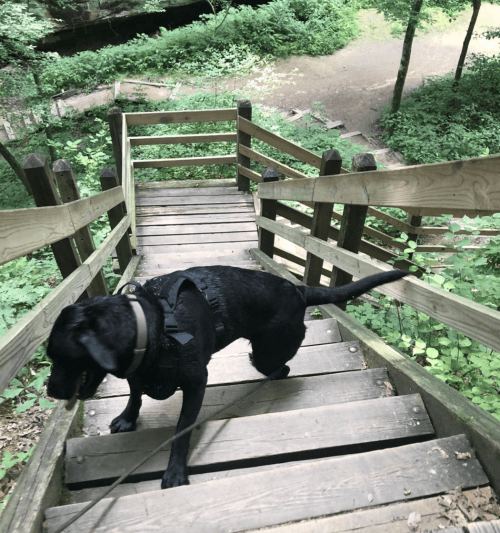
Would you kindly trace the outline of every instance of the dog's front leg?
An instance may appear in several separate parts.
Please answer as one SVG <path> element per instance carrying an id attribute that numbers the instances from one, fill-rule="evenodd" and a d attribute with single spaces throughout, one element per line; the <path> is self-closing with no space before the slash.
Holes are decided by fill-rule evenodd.
<path id="1" fill-rule="evenodd" d="M 162 478 L 161 488 L 164 489 L 189 484 L 187 469 L 187 457 L 189 449 L 189 443 L 192 432 L 189 432 L 177 439 L 172 443 L 168 467 L 165 472 Z M 180 415 L 176 430 L 176 434 L 184 430 L 195 422 L 201 408 L 207 381 L 207 377 L 205 374 L 204 381 L 196 384 L 192 384 L 188 387 L 181 387 L 183 391 L 183 401 Z"/>
<path id="2" fill-rule="evenodd" d="M 126 407 L 122 413 L 111 422 L 110 427 L 110 432 L 114 433 L 134 431 L 136 428 L 136 423 L 142 403 L 142 390 L 133 379 L 128 379 L 130 390 L 130 396 Z"/>

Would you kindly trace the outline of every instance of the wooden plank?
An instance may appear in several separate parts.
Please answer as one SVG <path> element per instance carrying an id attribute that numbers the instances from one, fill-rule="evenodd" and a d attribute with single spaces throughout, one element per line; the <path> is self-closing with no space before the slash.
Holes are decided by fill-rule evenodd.
<path id="1" fill-rule="evenodd" d="M 232 155 L 218 156 L 195 157 L 160 159 L 140 160 L 132 160 L 133 168 L 164 168 L 188 166 L 220 165 L 223 164 L 236 164 L 236 155 L 230 154 Z"/>
<path id="2" fill-rule="evenodd" d="M 140 253 L 144 255 L 153 254 L 179 253 L 192 252 L 199 251 L 197 252 L 231 250 L 246 250 L 257 246 L 257 240 L 255 238 L 243 241 L 221 242 L 207 242 L 200 244 L 175 244 L 159 246 L 142 246 L 138 245 L 138 251 L 140 248 Z"/>
<path id="3" fill-rule="evenodd" d="M 76 405 L 69 412 L 64 408 L 65 402 L 61 401 L 57 403 L 37 443 L 28 463 L 23 469 L 14 491 L 0 517 L 0 531 L 12 533 L 37 533 L 41 532 L 45 509 L 58 503 L 62 486 L 62 476 L 65 444 L 65 440 L 76 433 L 75 432 L 79 409 Z"/>
<path id="4" fill-rule="evenodd" d="M 282 152 L 286 153 L 297 159 L 318 169 L 321 167 L 321 157 L 308 150 L 305 149 L 295 143 L 288 140 L 259 126 L 254 123 L 247 120 L 242 117 L 238 117 L 238 128 L 255 138 L 271 146 L 276 148 Z"/>
<path id="5" fill-rule="evenodd" d="M 202 196 L 196 195 L 190 196 L 191 195 L 177 196 L 164 196 L 142 197 L 137 198 L 136 202 L 138 206 L 145 206 L 149 205 L 162 206 L 185 205 L 202 205 L 233 204 L 247 206 L 252 205 L 252 201 L 251 196 L 247 195 L 235 196 L 237 195 L 212 195 Z"/>
<path id="6" fill-rule="evenodd" d="M 84 291 L 99 270 L 107 260 L 112 250 L 130 225 L 130 219 L 128 215 L 108 236 L 99 247 L 85 262 L 66 278 L 47 296 L 11 328 L 0 340 L 0 392 L 4 389 L 26 363 L 34 352 L 49 335 L 53 324 L 63 308 L 75 302 Z"/>
<path id="7" fill-rule="evenodd" d="M 496 334 L 500 327 L 500 312 L 488 308 L 480 304 L 432 286 L 423 281 L 411 277 L 374 289 L 380 292 L 391 296 L 398 300 L 408 304 L 473 339 L 495 350 L 500 352 L 500 340 Z M 256 217 L 257 224 L 263 226 L 297 245 L 352 274 L 358 278 L 389 270 L 386 266 L 325 242 L 277 222 L 271 221 L 262 217 Z"/>
<path id="8" fill-rule="evenodd" d="M 419 437 L 433 434 L 433 428 L 418 394 L 398 397 L 379 398 L 335 405 L 330 405 L 298 410 L 264 414 L 218 421 L 210 421 L 192 431 L 189 463 L 191 468 L 212 465 L 219 465 L 224 470 L 232 463 L 249 460 L 255 464 L 263 463 L 261 459 L 316 450 L 339 448 L 353 445 Z M 137 462 L 139 458 L 150 452 L 175 433 L 175 427 L 144 430 L 127 434 L 117 434 L 98 437 L 98 444 L 95 439 L 82 437 L 68 440 L 66 447 L 66 484 L 71 485 L 113 479 Z M 137 474 L 150 474 L 164 471 L 169 455 L 169 449 L 160 452 L 137 470 Z"/>
<path id="9" fill-rule="evenodd" d="M 213 233 L 212 232 L 202 233 L 203 228 L 199 228 L 198 233 L 192 234 L 169 235 L 151 236 L 143 236 L 138 240 L 137 245 L 138 250 L 145 248 L 148 249 L 153 246 L 158 247 L 162 247 L 170 245 L 183 245 L 192 244 L 215 243 L 226 243 L 246 241 L 255 241 L 257 238 L 257 232 L 255 227 L 253 231 L 239 232 Z"/>
<path id="10" fill-rule="evenodd" d="M 289 377 L 295 377 L 327 374 L 358 370 L 363 368 L 363 358 L 358 345 L 354 343 L 341 343 L 334 345 L 320 345 L 301 347 L 294 358 L 288 362 L 290 369 Z M 208 386 L 253 382 L 263 379 L 263 375 L 250 364 L 248 355 L 249 351 L 243 354 L 229 355 L 221 357 L 213 357 L 208 366 Z M 128 382 L 108 374 L 105 382 L 101 384 L 97 393 L 99 398 L 125 395 L 129 394 Z"/>
<path id="11" fill-rule="evenodd" d="M 136 212 L 138 216 L 148 216 L 165 215 L 169 216 L 173 215 L 200 214 L 213 214 L 215 215 L 225 213 L 254 213 L 253 208 L 246 205 L 231 204 L 227 205 L 219 204 L 221 205 L 203 206 L 176 206 L 167 208 L 160 206 L 142 206 L 137 207 Z"/>
<path id="12" fill-rule="evenodd" d="M 164 265 L 179 263 L 187 263 L 194 262 L 196 266 L 200 266 L 200 264 L 204 264 L 208 261 L 215 261 L 219 260 L 224 261 L 247 261 L 251 259 L 249 252 L 245 249 L 241 250 L 223 250 L 207 250 L 203 252 L 195 251 L 181 253 L 157 254 L 151 254 L 145 257 L 140 264 L 146 267 L 156 267 L 160 268 Z M 227 263 L 211 263 L 214 264 L 229 264 Z"/>
<path id="13" fill-rule="evenodd" d="M 211 134 L 179 135 L 171 136 L 145 136 L 129 137 L 132 146 L 149 145 L 170 145 L 177 144 L 200 143 L 227 142 L 236 142 L 237 133 L 213 133 Z"/>
<path id="14" fill-rule="evenodd" d="M 186 188 L 176 189 L 164 189 L 160 188 L 156 189 L 144 189 L 136 186 L 136 197 L 141 198 L 158 197 L 195 196 L 221 196 L 233 195 L 237 197 L 244 197 L 246 193 L 238 190 L 236 188 L 224 187 L 214 187 L 210 188 L 206 187 L 199 188 L 191 188 L 186 191 Z"/>
<path id="15" fill-rule="evenodd" d="M 136 183 L 136 188 L 141 190 L 156 189 L 196 188 L 199 187 L 231 187 L 236 185 L 235 179 L 229 178 L 231 179 L 218 179 L 196 180 L 174 180 L 158 181 L 140 182 Z"/>
<path id="16" fill-rule="evenodd" d="M 263 181 L 261 175 L 256 172 L 239 164 L 238 163 L 237 170 L 238 168 L 238 173 L 248 178 L 252 181 L 256 183 L 260 183 Z"/>
<path id="17" fill-rule="evenodd" d="M 231 108 L 227 109 L 194 110 L 159 112 L 151 112 L 125 113 L 127 126 L 155 124 L 174 124 L 183 123 L 206 122 L 231 121 L 236 120 L 236 108 Z"/>
<path id="18" fill-rule="evenodd" d="M 186 224 L 182 225 L 148 226 L 141 226 L 137 228 L 137 237 L 155 236 L 176 235 L 201 234 L 247 232 L 256 231 L 256 225 L 252 222 L 242 222 L 224 223 L 223 222 L 216 224 L 212 224 L 194 223 L 190 225 Z"/>
<path id="19" fill-rule="evenodd" d="M 144 230 L 148 227 L 176 226 L 178 227 L 201 224 L 212 224 L 223 225 L 227 223 L 236 223 L 255 222 L 255 216 L 252 209 L 246 212 L 233 214 L 218 214 L 212 215 L 208 213 L 206 214 L 189 216 L 163 216 L 151 217 L 143 216 L 137 217 L 137 232 L 140 228 Z"/>
<path id="20" fill-rule="evenodd" d="M 266 184 L 259 184 L 259 197 L 264 198 L 272 198 L 281 200 L 316 201 L 377 206 L 391 206 L 405 209 L 410 207 L 415 215 L 424 214 L 420 209 L 438 209 L 440 214 L 461 210 L 477 210 L 477 214 L 500 211 L 500 182 L 498 178 L 498 171 L 500 156 L 485 157 L 451 162 L 405 167 L 401 169 L 375 171 L 346 176 L 310 178 L 306 181 L 288 181 Z"/>
<path id="21" fill-rule="evenodd" d="M 262 472 L 168 490 L 123 497 L 118 500 L 104 500 L 82 517 L 76 525 L 66 529 L 64 533 L 71 533 L 84 530 L 99 533 L 109 532 L 114 528 L 122 533 L 142 532 L 183 533 L 192 532 L 195 520 L 197 533 L 226 533 L 333 514 L 405 500 L 405 491 L 411 490 L 411 498 L 421 498 L 449 490 L 459 485 L 467 488 L 485 484 L 487 480 L 466 439 L 461 436 L 338 458 L 326 459 L 308 464 Z M 82 508 L 83 503 L 48 510 L 46 514 L 47 522 L 47 533 L 53 533 L 56 528 Z M 455 459 L 455 451 L 470 453 L 473 458 L 464 463 Z M 435 448 L 440 447 L 445 453 L 444 457 Z"/>
<path id="22" fill-rule="evenodd" d="M 356 131 L 352 132 L 343 134 L 340 135 L 340 138 L 350 138 L 354 136 L 362 135 L 362 132 L 358 131 Z"/>
<path id="23" fill-rule="evenodd" d="M 467 435 L 475 449 L 496 492 L 500 492 L 500 472 L 498 460 L 500 456 L 500 422 L 487 412 L 471 402 L 457 391 L 438 379 L 412 360 L 386 344 L 382 339 L 333 305 L 320 306 L 324 314 L 337 319 L 344 340 L 359 340 L 370 367 L 386 366 L 399 394 L 419 392 L 423 398 L 437 432 L 437 436 L 452 435 L 463 433 Z"/>
<path id="24" fill-rule="evenodd" d="M 244 146 L 240 146 L 240 153 L 246 156 L 260 164 L 265 167 L 269 167 L 276 168 L 278 172 L 288 177 L 301 180 L 304 179 L 309 179 L 309 176 L 293 169 L 290 167 L 260 153 Z M 260 198 L 265 198 L 264 197 L 259 194 Z M 282 183 L 280 182 L 273 182 L 276 183 Z"/>
<path id="25" fill-rule="evenodd" d="M 385 369 L 376 369 L 368 371 L 306 377 L 299 377 L 277 381 L 270 386 L 263 388 L 247 399 L 212 419 L 222 419 L 301 409 L 385 397 L 388 390 L 383 384 L 389 381 Z M 161 427 L 173 427 L 177 424 L 182 402 L 182 392 L 178 391 L 166 402 L 156 402 L 145 395 L 137 424 L 137 430 Z M 109 434 L 109 423 L 126 407 L 127 397 L 113 397 L 104 399 L 86 401 L 85 406 L 83 424 L 84 432 L 91 434 L 96 431 L 98 435 Z M 250 383 L 233 386 L 216 386 L 207 388 L 199 418 L 210 416 L 225 403 L 229 403 L 250 391 L 255 385 Z"/>
<path id="26" fill-rule="evenodd" d="M 493 521 L 487 522 L 471 523 L 467 524 L 468 533 L 500 533 L 500 520 L 495 520 Z M 465 528 L 463 532 L 465 533 Z"/>

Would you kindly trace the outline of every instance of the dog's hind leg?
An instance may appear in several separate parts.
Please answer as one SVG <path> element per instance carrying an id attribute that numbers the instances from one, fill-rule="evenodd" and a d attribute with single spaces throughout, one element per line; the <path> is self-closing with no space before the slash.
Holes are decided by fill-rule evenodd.
<path id="1" fill-rule="evenodd" d="M 134 431 L 136 428 L 136 423 L 142 403 L 142 389 L 130 379 L 128 379 L 130 390 L 130 396 L 126 407 L 122 413 L 111 422 L 110 427 L 110 432 L 114 433 Z"/>
<path id="2" fill-rule="evenodd" d="M 187 462 L 191 432 L 189 432 L 177 439 L 172 443 L 169 462 L 168 466 L 162 478 L 161 487 L 163 489 L 189 484 Z M 204 395 L 208 376 L 205 370 L 203 381 L 199 381 L 188 385 L 180 385 L 183 392 L 183 401 L 180 415 L 176 429 L 176 435 L 191 425 L 195 423 L 202 405 Z"/>
<path id="3" fill-rule="evenodd" d="M 251 358 L 253 366 L 260 372 L 267 376 L 269 376 L 278 370 L 283 369 L 272 379 L 282 379 L 288 376 L 290 369 L 286 363 L 294 357 L 302 342 L 305 336 L 305 327 L 302 321 L 293 328 L 286 327 L 280 328 L 274 328 L 258 334 L 251 339 L 252 349 L 253 352 Z"/>

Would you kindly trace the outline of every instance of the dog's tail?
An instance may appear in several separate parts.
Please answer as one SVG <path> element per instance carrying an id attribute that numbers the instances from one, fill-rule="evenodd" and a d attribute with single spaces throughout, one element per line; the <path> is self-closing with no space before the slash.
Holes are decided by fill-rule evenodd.
<path id="1" fill-rule="evenodd" d="M 343 286 L 335 288 L 311 287 L 300 285 L 296 287 L 304 295 L 307 305 L 317 305 L 343 302 L 357 297 L 378 286 L 401 279 L 410 273 L 399 270 L 393 270 L 369 276 L 364 278 L 356 282 Z"/>

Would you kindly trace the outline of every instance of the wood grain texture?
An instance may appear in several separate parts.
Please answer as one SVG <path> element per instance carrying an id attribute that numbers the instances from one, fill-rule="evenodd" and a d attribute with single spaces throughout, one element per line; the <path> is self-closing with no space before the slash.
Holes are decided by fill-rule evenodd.
<path id="1" fill-rule="evenodd" d="M 219 156 L 193 157 L 180 158 L 162 159 L 138 160 L 132 160 L 133 168 L 166 168 L 186 166 L 222 165 L 223 164 L 236 164 L 236 155 L 232 154 L 231 155 Z"/>
<path id="2" fill-rule="evenodd" d="M 242 117 L 238 117 L 238 128 L 249 135 L 266 143 L 267 144 L 276 148 L 282 152 L 286 153 L 303 162 L 319 169 L 321 166 L 321 157 L 284 138 L 277 135 L 249 121 Z"/>
<path id="3" fill-rule="evenodd" d="M 384 294 L 388 294 L 398 300 L 408 304 L 473 339 L 495 350 L 500 352 L 500 339 L 496 333 L 500 328 L 500 312 L 488 308 L 482 305 L 430 285 L 412 277 L 376 288 L 376 290 Z M 286 239 L 359 278 L 391 269 L 371 260 L 362 258 L 358 255 L 325 242 L 278 222 L 271 221 L 262 217 L 256 217 L 256 222 Z"/>
<path id="4" fill-rule="evenodd" d="M 201 244 L 208 243 L 227 243 L 257 241 L 257 233 L 256 228 L 250 231 L 219 233 L 211 233 L 213 232 L 201 233 L 204 230 L 200 226 L 198 234 L 189 234 L 154 236 L 142 236 L 137 242 L 137 249 L 139 253 L 143 253 L 143 250 L 152 250 L 153 247 L 164 252 L 165 246 L 176 245 Z"/>
<path id="5" fill-rule="evenodd" d="M 265 458 L 318 450 L 336 448 L 358 444 L 404 439 L 433 434 L 433 429 L 422 402 L 417 394 L 398 397 L 380 398 L 340 404 L 207 422 L 192 432 L 188 465 L 192 467 L 219 465 L 217 469 L 225 470 L 229 464 L 241 461 L 250 461 L 257 465 Z M 145 453 L 149 453 L 174 434 L 175 427 L 144 430 L 127 434 L 118 434 L 89 438 L 82 437 L 68 440 L 66 447 L 66 483 L 69 485 L 117 478 L 118 474 L 134 465 Z M 153 457 L 137 470 L 137 474 L 160 472 L 166 467 L 170 453 L 168 448 Z"/>
<path id="6" fill-rule="evenodd" d="M 468 488 L 488 483 L 475 457 L 467 461 L 467 466 L 455 459 L 455 451 L 474 453 L 464 437 L 450 438 L 339 458 L 326 459 L 305 465 L 299 465 L 204 483 L 197 485 L 124 497 L 116 501 L 110 500 L 102 501 L 74 525 L 66 529 L 63 533 L 75 533 L 83 530 L 98 533 L 115 530 L 124 533 L 135 532 L 192 533 L 195 522 L 197 533 L 229 533 L 314 517 L 328 515 L 405 500 L 404 490 L 411 490 L 412 498 L 422 498 L 452 489 L 459 485 Z M 47 510 L 47 532 L 51 533 L 83 506 L 79 504 Z M 447 457 L 432 449 L 437 446 L 442 449 Z"/>
<path id="7" fill-rule="evenodd" d="M 221 186 L 217 187 L 203 187 L 181 188 L 177 189 L 169 188 L 139 188 L 136 184 L 136 198 L 160 197 L 165 196 L 171 197 L 180 196 L 188 196 L 192 197 L 197 196 L 222 196 L 233 195 L 238 197 L 245 196 L 247 193 L 239 191 L 234 187 L 225 187 Z"/>
<path id="8" fill-rule="evenodd" d="M 212 224 L 224 225 L 227 223 L 236 223 L 255 222 L 255 216 L 252 210 L 248 210 L 242 213 L 212 214 L 208 213 L 199 215 L 184 215 L 162 216 L 143 216 L 137 217 L 137 231 L 146 226 L 156 227 L 169 226 L 173 225 L 178 227 L 202 224 Z"/>
<path id="9" fill-rule="evenodd" d="M 140 247 L 140 253 L 145 255 L 154 254 L 161 254 L 193 252 L 197 251 L 201 253 L 207 251 L 221 251 L 226 250 L 229 254 L 231 251 L 242 250 L 247 250 L 258 245 L 256 237 L 255 239 L 250 239 L 240 242 L 236 241 L 232 242 L 220 242 L 196 244 L 175 244 L 160 246 L 138 246 L 138 250 Z"/>
<path id="10" fill-rule="evenodd" d="M 132 146 L 147 145 L 169 145 L 178 144 L 201 143 L 226 142 L 236 142 L 236 133 L 213 133 L 211 134 L 179 135 L 173 136 L 143 136 L 129 137 Z"/>
<path id="11" fill-rule="evenodd" d="M 198 235 L 213 234 L 240 233 L 245 232 L 258 232 L 254 222 L 240 222 L 237 220 L 230 223 L 221 222 L 212 224 L 199 221 L 191 224 L 152 226 L 148 226 L 142 225 L 137 228 L 137 235 L 141 242 L 146 243 L 145 238 L 156 236 L 182 236 L 200 234 Z"/>
<path id="12" fill-rule="evenodd" d="M 383 369 L 370 370 L 317 376 L 299 377 L 277 381 L 261 389 L 249 398 L 218 415 L 216 419 L 233 418 L 275 412 L 279 412 L 385 397 L 387 390 L 383 383 L 388 381 L 387 372 Z M 137 425 L 137 430 L 161 427 L 171 427 L 176 425 L 179 416 L 182 400 L 182 392 L 178 391 L 168 401 L 158 402 L 144 395 L 143 403 Z M 91 435 L 97 432 L 101 435 L 109 433 L 109 423 L 126 407 L 127 397 L 113 397 L 111 398 L 85 401 L 85 406 L 83 426 L 86 433 Z M 252 390 L 253 384 L 238 384 L 234 386 L 215 386 L 207 388 L 199 418 L 210 415 L 224 405 Z"/>
<path id="13" fill-rule="evenodd" d="M 259 184 L 259 197 L 285 200 L 312 201 L 377 206 L 389 206 L 412 209 L 412 213 L 419 214 L 419 208 L 438 209 L 441 214 L 452 212 L 456 210 L 475 210 L 479 213 L 496 212 L 500 210 L 500 183 L 498 179 L 498 167 L 500 163 L 500 155 L 451 162 L 416 166 L 400 169 L 363 172 L 347 176 L 309 178 L 307 182 L 288 181 L 268 184 Z"/>
<path id="14" fill-rule="evenodd" d="M 261 183 L 262 181 L 262 177 L 256 172 L 239 164 L 237 165 L 238 173 L 248 178 L 252 181 L 256 183 Z"/>
<path id="15" fill-rule="evenodd" d="M 139 182 L 135 185 L 137 189 L 142 191 L 151 189 L 158 190 L 165 189 L 198 188 L 229 187 L 236 186 L 235 180 L 230 178 L 231 179 L 217 179 L 195 180 L 177 180 L 159 181 Z"/>
<path id="16" fill-rule="evenodd" d="M 236 120 L 236 109 L 231 108 L 229 109 L 196 110 L 157 112 L 124 113 L 124 117 L 128 126 L 155 124 L 170 124 L 185 123 L 206 122 L 229 121 Z"/>
<path id="17" fill-rule="evenodd" d="M 276 168 L 279 173 L 294 179 L 300 180 L 309 178 L 310 177 L 276 160 L 244 146 L 240 146 L 240 153 L 262 165 L 267 168 L 268 167 Z M 276 183 L 286 183 L 284 182 L 273 182 Z M 259 194 L 260 198 L 265 198 Z"/>
<path id="18" fill-rule="evenodd" d="M 6 386 L 26 363 L 33 353 L 48 336 L 54 322 L 64 307 L 75 302 L 84 291 L 108 258 L 113 249 L 130 224 L 130 219 L 128 215 L 108 236 L 94 253 L 78 268 L 69 276 L 62 281 L 57 287 L 9 330 L 0 340 L 0 390 L 4 390 Z"/>
<path id="19" fill-rule="evenodd" d="M 246 214 L 254 214 L 254 208 L 246 205 L 230 204 L 222 204 L 218 205 L 198 206 L 172 206 L 168 208 L 160 206 L 140 206 L 136 208 L 136 214 L 139 216 L 152 216 L 165 215 L 169 216 L 188 215 L 202 215 L 210 214 L 214 215 L 221 214 L 233 214 L 237 213 Z"/>
<path id="20" fill-rule="evenodd" d="M 177 195 L 159 196 L 159 195 L 144 197 L 138 197 L 135 203 L 139 206 L 145 206 L 149 205 L 164 206 L 193 205 L 206 205 L 208 206 L 220 204 L 232 204 L 248 206 L 252 204 L 252 198 L 248 195 L 211 195 L 203 196 L 186 194 L 182 196 Z"/>
<path id="21" fill-rule="evenodd" d="M 333 349 L 331 345 L 323 345 L 307 346 L 299 349 L 296 355 L 288 364 L 290 368 L 290 377 L 296 377 L 314 375 L 319 375 L 358 370 L 362 369 L 364 364 L 361 352 L 358 345 L 354 343 L 339 343 Z M 214 356 L 208 366 L 208 386 L 254 382 L 262 379 L 263 375 L 256 370 L 250 363 L 248 355 L 250 348 L 247 353 L 242 353 L 220 357 Z M 98 390 L 98 398 L 115 396 L 128 395 L 129 391 L 128 383 L 124 380 L 108 375 L 106 381 L 102 383 Z M 355 352 L 351 352 L 351 348 L 356 348 Z"/>

